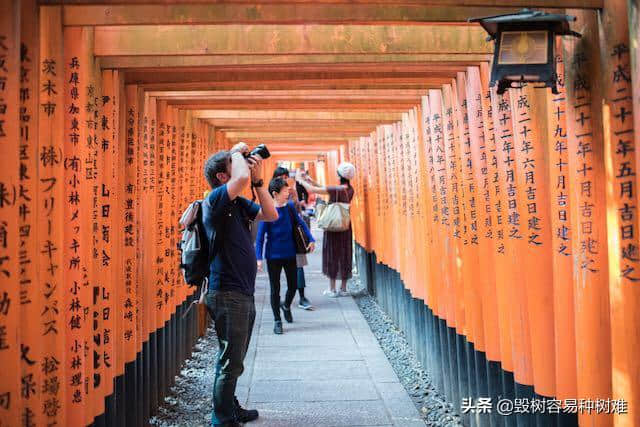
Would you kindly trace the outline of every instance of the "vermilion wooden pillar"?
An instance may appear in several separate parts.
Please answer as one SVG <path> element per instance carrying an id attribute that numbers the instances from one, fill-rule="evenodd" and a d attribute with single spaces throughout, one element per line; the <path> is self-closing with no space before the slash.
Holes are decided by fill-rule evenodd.
<path id="1" fill-rule="evenodd" d="M 430 255 L 436 249 L 435 224 L 439 221 L 438 194 L 435 185 L 436 180 L 435 175 L 434 158 L 431 140 L 431 109 L 428 95 L 421 98 L 422 115 L 421 119 L 423 144 L 426 161 L 424 171 L 425 197 L 427 202 L 426 215 L 427 247 Z M 438 302 L 438 298 L 437 289 L 439 265 L 434 256 L 428 256 L 429 270 L 429 278 L 427 287 L 428 305 L 435 315 L 436 314 Z"/>
<path id="2" fill-rule="evenodd" d="M 380 263 L 387 263 L 387 258 L 386 244 L 387 236 L 387 223 L 386 219 L 388 214 L 388 209 L 382 209 L 382 206 L 387 206 L 387 200 L 388 196 L 387 189 L 386 160 L 386 151 L 384 127 L 378 126 L 376 129 L 376 136 L 379 156 L 377 158 L 378 168 L 380 172 L 378 179 L 378 185 L 380 193 L 380 204 L 381 202 L 380 219 L 379 240 L 376 249 L 376 255 Z M 311 174 L 315 168 L 313 165 L 310 169 L 309 174 Z"/>
<path id="3" fill-rule="evenodd" d="M 64 60 L 57 72 L 62 73 L 64 101 L 63 106 L 65 115 L 64 126 L 65 135 L 64 146 L 65 167 L 64 186 L 65 209 L 64 216 L 64 247 L 69 249 L 65 251 L 63 281 L 68 285 L 63 287 L 66 319 L 66 352 L 67 390 L 65 406 L 67 410 L 67 423 L 79 425 L 93 421 L 93 394 L 89 395 L 86 391 L 93 388 L 93 367 L 91 311 L 92 285 L 89 267 L 92 263 L 92 237 L 90 233 L 90 219 L 91 193 L 90 182 L 93 178 L 92 166 L 89 160 L 88 139 L 90 135 L 88 127 L 85 107 L 90 101 L 87 93 L 88 73 L 85 68 L 91 66 L 89 58 L 89 35 L 87 30 L 77 27 L 64 29 Z"/>
<path id="4" fill-rule="evenodd" d="M 471 122 L 468 113 L 468 103 L 466 77 L 464 73 L 458 73 L 457 80 L 457 97 L 460 107 L 461 121 L 462 125 L 457 128 L 460 134 L 460 155 L 462 160 L 460 179 L 462 183 L 462 191 L 464 198 L 464 221 L 463 272 L 464 276 L 466 316 L 465 317 L 466 335 L 469 342 L 474 344 L 475 350 L 485 351 L 485 345 L 481 293 L 480 285 L 477 280 L 478 268 L 478 247 L 479 243 L 478 228 L 477 187 L 474 180 L 473 171 L 473 160 L 471 148 L 470 126 Z"/>
<path id="5" fill-rule="evenodd" d="M 637 150 L 633 117 L 634 109 L 632 79 L 639 80 L 640 75 L 632 74 L 629 29 L 624 23 L 629 13 L 626 0 L 607 0 L 600 16 L 600 48 L 603 88 L 603 116 L 607 186 L 607 211 L 617 213 L 607 215 L 607 222 L 609 241 L 609 294 L 611 320 L 612 384 L 612 398 L 629 400 L 629 414 L 614 414 L 615 426 L 630 426 L 640 424 L 640 368 L 640 359 L 638 352 L 640 345 L 640 331 L 635 325 L 640 317 L 637 313 L 640 302 L 640 226 L 637 207 L 640 200 L 638 193 L 638 163 L 640 156 Z M 637 38 L 632 42 L 637 45 Z"/>
<path id="6" fill-rule="evenodd" d="M 555 396 L 560 399 L 574 398 L 577 394 L 576 383 L 575 332 L 572 241 L 575 233 L 574 223 L 571 218 L 571 207 L 575 201 L 575 185 L 570 179 L 568 158 L 566 107 L 567 99 L 564 75 L 564 60 L 562 56 L 562 43 L 558 41 L 557 69 L 559 94 L 555 95 L 547 90 L 547 149 L 549 162 L 550 219 L 553 260 L 553 273 L 554 313 L 556 388 Z"/>
<path id="7" fill-rule="evenodd" d="M 450 302 L 449 314 L 447 320 L 448 325 L 455 328 L 459 333 L 463 333 L 459 326 L 464 323 L 464 306 L 460 301 L 464 296 L 462 292 L 463 283 L 462 278 L 462 264 L 456 261 L 462 257 L 462 238 L 463 216 L 461 191 L 459 151 L 458 139 L 454 128 L 455 118 L 451 85 L 442 85 L 442 113 L 443 143 L 446 161 L 445 167 L 446 171 L 447 198 L 449 202 L 449 225 L 447 229 L 447 238 L 451 242 L 447 245 L 450 249 L 448 267 Z"/>
<path id="8" fill-rule="evenodd" d="M 0 54 L 5 62 L 0 69 L 0 150 L 3 154 L 0 159 L 0 367 L 0 425 L 5 426 L 19 425 L 21 417 L 20 312 L 19 260 L 17 255 L 20 241 L 19 232 L 19 200 L 20 182 L 19 178 L 20 162 L 19 156 L 20 134 L 19 109 L 20 73 L 20 4 L 16 2 L 1 2 L 0 7 Z"/>
<path id="9" fill-rule="evenodd" d="M 516 167 L 516 180 L 518 188 L 518 202 L 524 227 L 523 240 L 526 244 L 523 249 L 523 279 L 520 287 L 526 294 L 528 307 L 533 368 L 533 383 L 526 385 L 534 385 L 537 393 L 548 397 L 555 396 L 555 366 L 553 330 L 553 289 L 551 229 L 549 218 L 549 183 L 547 153 L 544 146 L 546 142 L 546 100 L 544 92 L 534 89 L 530 85 L 520 90 L 510 90 L 513 115 Z"/>
<path id="10" fill-rule="evenodd" d="M 157 254 L 154 263 L 157 266 L 154 268 L 156 277 L 153 289 L 154 291 L 154 303 L 156 314 L 156 328 L 163 328 L 166 314 L 165 311 L 165 270 L 169 261 L 165 257 L 165 249 L 166 245 L 165 236 L 165 226 L 167 219 L 167 200 L 165 174 L 166 154 L 166 143 L 167 139 L 166 130 L 166 122 L 167 118 L 166 107 L 166 101 L 159 101 L 157 104 L 157 125 L 155 138 L 156 178 L 156 221 L 154 225 L 154 241 L 157 247 Z M 160 382 L 164 380 L 159 377 Z"/>
<path id="11" fill-rule="evenodd" d="M 397 174 L 398 202 L 398 221 L 396 224 L 399 230 L 399 236 L 395 243 L 397 250 L 399 261 L 397 268 L 401 274 L 403 281 L 405 281 L 409 287 L 412 286 L 407 249 L 407 245 L 400 243 L 400 236 L 407 234 L 409 225 L 408 220 L 408 211 L 407 206 L 408 194 L 410 190 L 407 185 L 407 174 L 406 167 L 407 157 L 403 122 L 397 122 L 393 124 L 395 147 L 395 163 Z"/>
<path id="12" fill-rule="evenodd" d="M 516 176 L 516 164 L 514 143 L 513 114 L 509 99 L 509 94 L 498 95 L 492 90 L 492 111 L 494 130 L 496 137 L 496 153 L 501 195 L 500 200 L 505 223 L 504 228 L 505 235 L 504 249 L 508 264 L 504 270 L 505 280 L 509 283 L 518 283 L 522 275 L 520 264 L 508 261 L 514 259 L 522 251 L 524 230 L 522 219 L 517 197 Z M 508 307 L 511 331 L 511 348 L 514 378 L 518 384 L 533 384 L 530 332 L 526 299 L 521 298 L 525 291 L 514 286 L 506 286 L 503 290 L 506 294 L 504 298 Z M 498 253 L 503 250 L 498 244 Z"/>
<path id="13" fill-rule="evenodd" d="M 172 186 L 172 205 L 175 215 L 171 224 L 172 233 L 175 237 L 176 242 L 181 238 L 180 234 L 179 217 L 182 213 L 180 176 L 179 167 L 180 163 L 179 154 L 180 156 L 179 143 L 179 131 L 180 125 L 178 108 L 171 108 L 172 121 L 171 126 L 171 168 L 172 174 L 171 178 Z M 182 273 L 179 268 L 174 271 L 172 292 L 174 308 L 182 303 L 179 293 L 182 283 Z M 176 245 L 172 245 L 172 249 L 176 258 L 180 256 L 176 249 Z"/>
<path id="14" fill-rule="evenodd" d="M 102 160 L 102 184 L 98 191 L 98 214 L 101 219 L 100 239 L 101 251 L 101 279 L 102 287 L 99 291 L 102 305 L 99 315 L 102 321 L 102 326 L 99 331 L 102 341 L 102 353 L 100 357 L 103 368 L 103 392 L 105 397 L 112 396 L 114 391 L 113 382 L 116 373 L 117 357 L 117 344 L 116 309 L 117 305 L 119 276 L 116 268 L 121 254 L 118 247 L 118 203 L 117 196 L 119 188 L 117 179 L 118 169 L 118 140 L 117 136 L 118 116 L 117 111 L 118 79 L 117 72 L 107 70 L 102 73 L 102 94 L 98 101 L 100 116 L 98 127 L 98 149 L 99 155 Z M 115 409 L 107 407 L 107 411 Z"/>
<path id="15" fill-rule="evenodd" d="M 18 280 L 20 288 L 20 324 L 25 325 L 33 319 L 38 318 L 42 312 L 41 297 L 42 293 L 39 289 L 38 270 L 39 259 L 37 249 L 39 244 L 36 240 L 38 234 L 37 209 L 39 205 L 37 198 L 38 162 L 38 92 L 39 29 L 38 8 L 35 1 L 22 1 L 20 15 L 21 44 L 20 65 L 20 113 L 19 117 L 20 131 L 19 197 L 16 203 L 19 222 L 19 250 L 17 254 L 19 259 Z M 21 358 L 21 380 L 23 385 L 20 410 L 22 419 L 36 424 L 42 421 L 42 379 L 40 366 L 43 347 L 41 343 L 42 328 L 35 327 L 23 327 L 20 331 L 20 348 L 28 352 L 28 358 Z M 56 242 L 60 247 L 62 242 Z"/>
<path id="16" fill-rule="evenodd" d="M 139 346 L 138 343 L 139 335 L 137 307 L 139 298 L 137 294 L 139 290 L 138 282 L 137 254 L 138 236 L 139 232 L 137 224 L 139 212 L 138 205 L 138 181 L 137 177 L 138 153 L 137 147 L 138 139 L 138 103 L 136 86 L 126 86 L 126 138 L 119 143 L 124 153 L 124 179 L 120 189 L 123 195 L 122 203 L 123 217 L 123 258 L 125 275 L 124 286 L 125 296 L 122 302 L 123 333 L 122 337 L 125 343 L 125 363 L 134 364 Z"/>
<path id="17" fill-rule="evenodd" d="M 127 426 L 135 425 L 137 418 L 135 403 L 139 398 L 137 381 L 140 364 L 139 352 L 141 345 L 140 314 L 140 308 L 141 289 L 139 277 L 138 259 L 140 232 L 139 226 L 140 210 L 138 192 L 140 187 L 139 174 L 139 105 L 138 88 L 134 85 L 127 85 L 124 89 L 126 101 L 125 120 L 125 136 L 119 143 L 124 156 L 124 169 L 123 180 L 120 190 L 123 196 L 121 205 L 123 213 L 123 246 L 124 280 L 123 284 L 125 296 L 122 302 L 123 334 L 125 357 L 125 410 L 128 415 L 125 420 Z"/>
<path id="18" fill-rule="evenodd" d="M 104 344 L 101 332 L 103 328 L 102 310 L 104 303 L 102 291 L 104 284 L 102 273 L 110 261 L 105 259 L 101 235 L 101 228 L 104 222 L 100 212 L 100 203 L 102 187 L 105 182 L 104 166 L 100 146 L 101 111 L 100 104 L 102 86 L 100 72 L 93 56 L 93 27 L 84 27 L 87 49 L 87 66 L 81 69 L 80 80 L 85 82 L 84 87 L 87 98 L 83 113 L 88 135 L 86 140 L 87 156 L 85 168 L 89 194 L 87 202 L 83 207 L 88 211 L 90 226 L 88 230 L 91 243 L 90 249 L 91 253 L 90 262 L 87 267 L 90 297 L 89 302 L 89 326 L 87 339 L 92 372 L 88 390 L 89 399 L 92 403 L 92 416 L 95 422 L 101 426 L 104 422 L 103 415 L 105 411 L 104 395 L 105 391 L 105 366 L 103 362 Z"/>
<path id="19" fill-rule="evenodd" d="M 456 81 L 452 80 L 451 84 L 443 85 L 443 97 L 446 108 L 445 112 L 447 119 L 447 144 L 448 170 L 451 177 L 450 190 L 452 198 L 452 236 L 454 240 L 454 253 L 457 260 L 463 260 L 465 228 L 463 182 L 462 177 L 461 138 L 460 128 L 463 124 L 457 93 L 457 86 Z M 455 273 L 453 277 L 455 301 L 455 325 L 457 334 L 465 337 L 468 311 L 465 306 L 464 266 L 459 262 L 455 262 Z"/>
<path id="20" fill-rule="evenodd" d="M 442 95 L 440 90 L 429 90 L 428 94 L 430 118 L 430 135 L 431 151 L 429 156 L 430 166 L 433 170 L 433 180 L 431 184 L 433 205 L 433 234 L 434 248 L 447 254 L 443 257 L 438 257 L 435 266 L 436 281 L 433 282 L 440 284 L 436 287 L 437 301 L 434 310 L 439 319 L 447 320 L 448 299 L 447 290 L 449 289 L 448 264 L 449 251 L 446 233 L 446 227 L 449 222 L 449 208 L 446 187 L 446 162 L 444 148 L 444 143 L 442 111 Z"/>
<path id="21" fill-rule="evenodd" d="M 611 396 L 611 346 L 602 344 L 611 342 L 609 292 L 608 283 L 608 236 L 606 226 L 605 195 L 606 183 L 602 121 L 602 103 L 601 68 L 599 55 L 597 18 L 595 12 L 573 10 L 567 12 L 578 17 L 572 29 L 582 34 L 581 39 L 569 38 L 563 39 L 567 100 L 567 134 L 570 180 L 575 183 L 576 201 L 571 207 L 575 230 L 572 249 L 574 258 L 574 287 L 577 385 L 578 397 L 595 399 Z M 580 422 L 596 426 L 607 426 L 612 424 L 612 414 L 584 414 L 579 414 Z M 625 191 L 634 190 L 627 187 Z"/>
<path id="22" fill-rule="evenodd" d="M 468 67 L 466 93 L 469 127 L 469 134 L 471 145 L 472 172 L 475 183 L 475 201 L 477 212 L 477 222 L 478 244 L 476 248 L 479 254 L 479 258 L 483 260 L 482 272 L 477 279 L 482 297 L 482 317 L 484 329 L 486 358 L 491 361 L 500 361 L 499 322 L 496 289 L 495 264 L 493 250 L 494 233 L 491 213 L 493 209 L 489 184 L 489 173 L 487 161 L 487 144 L 483 120 L 484 116 L 482 98 L 484 93 L 478 67 Z"/>
<path id="23" fill-rule="evenodd" d="M 414 221 L 416 235 L 423 237 L 419 239 L 415 239 L 414 244 L 414 256 L 418 259 L 427 259 L 425 253 L 425 241 L 424 236 L 426 236 L 425 221 L 426 221 L 425 214 L 426 204 L 424 198 L 423 179 L 424 153 L 421 141 L 421 129 L 420 127 L 421 115 L 416 107 L 409 112 L 410 146 L 410 158 L 412 170 L 412 177 L 414 188 L 413 213 L 412 221 Z M 415 263 L 416 289 L 416 297 L 426 302 L 425 286 L 427 278 L 424 267 L 425 263 Z M 381 174 L 376 161 L 375 166 L 377 174 Z M 376 196 L 379 200 L 378 192 L 382 190 L 376 186 Z M 377 149 L 374 154 L 374 163 L 376 157 L 380 155 Z"/>
<path id="24" fill-rule="evenodd" d="M 505 232 L 506 216 L 504 212 L 506 208 L 502 199 L 502 192 L 500 188 L 500 178 L 497 152 L 498 148 L 496 131 L 493 119 L 494 112 L 492 102 L 491 90 L 489 86 L 489 64 L 483 62 L 480 66 L 480 79 L 481 87 L 482 121 L 486 153 L 488 189 L 485 189 L 484 198 L 488 196 L 491 204 L 491 215 L 492 241 L 491 248 L 495 273 L 495 308 L 499 327 L 500 363 L 500 368 L 513 372 L 513 362 L 511 344 L 511 329 L 509 317 L 509 306 L 506 287 L 511 285 L 508 272 L 511 263 L 506 259 L 505 244 Z"/>

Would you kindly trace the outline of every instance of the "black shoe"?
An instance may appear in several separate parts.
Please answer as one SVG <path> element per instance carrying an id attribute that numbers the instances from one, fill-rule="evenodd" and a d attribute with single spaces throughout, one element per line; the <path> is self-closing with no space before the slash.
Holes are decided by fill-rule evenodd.
<path id="1" fill-rule="evenodd" d="M 245 409 L 241 407 L 237 399 L 235 399 L 236 415 L 237 420 L 241 423 L 245 423 L 250 422 L 256 420 L 259 416 L 258 410 L 252 409 Z"/>
<path id="2" fill-rule="evenodd" d="M 290 308 L 287 308 L 284 303 L 281 303 L 281 307 L 283 311 L 285 319 L 288 323 L 292 323 L 293 321 L 292 314 Z"/>
<path id="3" fill-rule="evenodd" d="M 282 321 L 275 321 L 274 328 L 274 333 L 277 334 L 283 334 Z"/>

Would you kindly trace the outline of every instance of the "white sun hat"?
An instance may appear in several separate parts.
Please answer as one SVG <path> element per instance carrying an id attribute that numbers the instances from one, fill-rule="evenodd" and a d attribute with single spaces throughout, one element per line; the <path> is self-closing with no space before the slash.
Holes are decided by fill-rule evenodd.
<path id="1" fill-rule="evenodd" d="M 355 176 L 356 170 L 354 165 L 348 162 L 343 162 L 338 166 L 337 171 L 339 176 L 348 180 L 352 180 Z"/>

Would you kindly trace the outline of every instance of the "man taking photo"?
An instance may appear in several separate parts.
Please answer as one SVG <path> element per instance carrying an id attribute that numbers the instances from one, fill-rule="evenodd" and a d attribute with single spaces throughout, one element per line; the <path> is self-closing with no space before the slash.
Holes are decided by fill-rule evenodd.
<path id="1" fill-rule="evenodd" d="M 261 157 L 249 155 L 249 147 L 243 143 L 238 143 L 229 151 L 221 151 L 210 157 L 205 163 L 204 174 L 212 189 L 203 202 L 203 221 L 209 240 L 216 248 L 210 267 L 209 288 L 206 300 L 207 308 L 214 322 L 219 342 L 219 352 L 215 370 L 215 377 L 213 389 L 213 404 L 212 425 L 234 427 L 257 418 L 259 412 L 241 408 L 235 396 L 237 380 L 244 370 L 243 361 L 247 351 L 256 315 L 254 294 L 257 264 L 250 232 L 252 221 L 275 221 L 279 217 L 274 203 L 261 178 Z M 253 203 L 239 194 L 251 183 L 255 189 L 260 204 Z"/>

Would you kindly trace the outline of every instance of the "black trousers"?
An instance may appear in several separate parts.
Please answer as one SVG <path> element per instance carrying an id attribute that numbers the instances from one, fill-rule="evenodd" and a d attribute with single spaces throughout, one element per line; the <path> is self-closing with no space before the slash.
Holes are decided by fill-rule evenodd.
<path id="1" fill-rule="evenodd" d="M 243 363 L 249 344 L 256 314 L 254 297 L 233 291 L 208 291 L 206 302 L 209 313 L 214 321 L 216 333 L 219 341 L 219 351 L 216 363 L 213 396 L 214 407 L 212 417 L 212 426 L 221 425 L 236 420 L 235 405 L 235 391 L 238 377 L 243 373 L 244 369 Z"/>
<path id="2" fill-rule="evenodd" d="M 285 300 L 285 306 L 290 307 L 296 292 L 297 286 L 297 267 L 296 258 L 280 259 L 267 259 L 267 268 L 269 277 L 271 293 L 271 305 L 274 316 L 274 320 L 278 321 L 281 320 L 280 313 L 280 278 L 282 270 L 284 268 L 287 282 L 287 290 Z"/>

